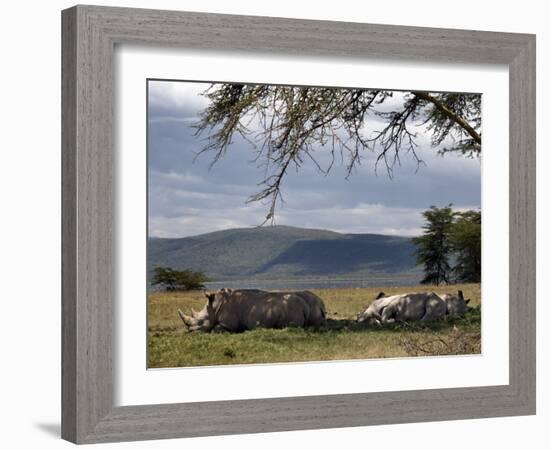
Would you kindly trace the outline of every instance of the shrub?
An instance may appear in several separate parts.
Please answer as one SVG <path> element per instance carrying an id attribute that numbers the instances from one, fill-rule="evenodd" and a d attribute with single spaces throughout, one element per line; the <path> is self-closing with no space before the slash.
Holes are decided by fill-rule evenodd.
<path id="1" fill-rule="evenodd" d="M 158 267 L 154 269 L 154 274 L 152 282 L 152 285 L 161 285 L 167 290 L 171 291 L 182 290 L 186 291 L 200 289 L 204 288 L 204 282 L 208 281 L 208 279 L 204 273 L 196 271 L 186 270 L 179 271 L 168 267 Z"/>

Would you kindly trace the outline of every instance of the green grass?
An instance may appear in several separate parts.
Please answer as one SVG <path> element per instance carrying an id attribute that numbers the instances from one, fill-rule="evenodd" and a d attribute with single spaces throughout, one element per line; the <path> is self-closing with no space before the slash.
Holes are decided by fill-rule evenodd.
<path id="1" fill-rule="evenodd" d="M 189 313 L 191 306 L 196 310 L 201 309 L 205 301 L 202 292 L 152 293 L 148 300 L 148 366 L 152 368 L 237 364 L 360 359 L 377 358 L 480 353 L 480 284 L 469 284 L 437 288 L 421 286 L 394 288 L 324 289 L 312 290 L 325 301 L 328 312 L 327 325 L 317 329 L 288 328 L 280 330 L 260 329 L 239 333 L 187 333 L 177 313 L 178 307 Z M 397 324 L 381 328 L 366 328 L 355 321 L 356 316 L 374 299 L 381 289 L 388 295 L 399 293 L 424 291 L 428 289 L 439 293 L 452 292 L 462 288 L 466 297 L 471 299 L 470 305 L 475 308 L 463 318 L 421 323 Z"/>

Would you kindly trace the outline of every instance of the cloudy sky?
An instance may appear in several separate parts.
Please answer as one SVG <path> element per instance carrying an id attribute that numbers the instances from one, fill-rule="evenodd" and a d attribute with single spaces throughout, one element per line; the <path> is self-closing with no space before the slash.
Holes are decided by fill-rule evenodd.
<path id="1" fill-rule="evenodd" d="M 247 197 L 258 192 L 264 173 L 252 160 L 254 151 L 250 144 L 237 139 L 223 159 L 209 169 L 210 155 L 205 153 L 195 160 L 195 155 L 205 144 L 205 136 L 196 137 L 191 125 L 197 122 L 198 114 L 209 103 L 200 95 L 210 84 L 166 81 L 149 81 L 148 100 L 148 113 L 149 235 L 153 237 L 185 237 L 224 229 L 256 226 L 262 223 L 269 207 L 261 203 L 246 204 Z M 416 173 L 416 163 L 409 157 L 403 154 L 401 167 L 395 168 L 393 179 L 389 179 L 383 167 L 379 165 L 378 174 L 374 172 L 375 155 L 366 153 L 361 164 L 346 181 L 345 168 L 336 163 L 328 176 L 323 175 L 312 162 L 305 162 L 298 172 L 290 170 L 283 186 L 284 205 L 278 208 L 275 224 L 324 229 L 347 233 L 376 233 L 413 236 L 420 234 L 422 223 L 421 212 L 432 205 L 443 206 L 452 203 L 456 209 L 479 208 L 481 203 L 480 161 L 449 154 L 442 158 L 429 143 L 429 135 L 419 133 L 417 154 L 426 162 Z M 319 150 L 315 155 L 321 165 L 328 165 L 330 158 L 327 151 Z"/>

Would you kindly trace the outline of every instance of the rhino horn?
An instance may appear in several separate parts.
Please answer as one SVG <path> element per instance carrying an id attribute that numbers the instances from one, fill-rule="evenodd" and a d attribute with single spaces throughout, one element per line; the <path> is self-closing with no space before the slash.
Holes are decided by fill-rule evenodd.
<path id="1" fill-rule="evenodd" d="M 191 306 L 191 313 L 193 318 L 196 318 L 197 317 L 197 313 Z"/>
<path id="2" fill-rule="evenodd" d="M 178 313 L 180 317 L 186 326 L 190 327 L 192 324 L 192 317 L 185 315 L 181 309 L 178 309 Z"/>
<path id="3" fill-rule="evenodd" d="M 458 290 L 458 295 L 460 299 L 464 299 L 463 292 L 462 290 Z"/>

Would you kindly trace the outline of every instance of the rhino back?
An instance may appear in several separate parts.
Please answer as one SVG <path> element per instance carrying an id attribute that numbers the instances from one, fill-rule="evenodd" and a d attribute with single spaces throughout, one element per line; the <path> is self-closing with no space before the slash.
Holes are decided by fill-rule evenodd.
<path id="1" fill-rule="evenodd" d="M 425 313 L 426 309 L 426 296 L 419 294 L 407 294 L 402 296 L 397 300 L 396 315 L 396 319 L 400 321 L 416 321 L 421 320 Z"/>
<path id="2" fill-rule="evenodd" d="M 255 299 L 250 299 L 248 303 L 252 305 L 248 313 L 242 318 L 246 325 L 246 329 L 252 329 L 257 327 L 274 328 L 282 328 L 290 326 L 304 326 L 308 319 L 310 308 L 303 298 L 294 294 L 282 293 L 269 293 L 268 295 Z"/>
<path id="3" fill-rule="evenodd" d="M 275 293 L 260 291 L 236 291 L 228 298 L 220 315 L 219 322 L 223 327 L 232 331 L 251 330 L 259 327 L 272 328 L 282 328 L 288 326 L 305 326 L 309 313 L 309 308 L 305 300 L 295 294 Z"/>
<path id="4" fill-rule="evenodd" d="M 433 320 L 441 317 L 445 314 L 446 306 L 444 302 L 433 292 L 426 292 L 422 293 L 416 293 L 406 294 L 399 300 L 397 319 L 403 321 Z"/>
<path id="5" fill-rule="evenodd" d="M 393 295 L 395 296 L 385 297 L 381 298 L 374 301 L 369 305 L 371 311 L 377 314 L 381 314 L 384 308 L 397 305 L 402 299 L 403 295 Z"/>
<path id="6" fill-rule="evenodd" d="M 270 296 L 274 297 L 288 295 L 292 295 L 300 297 L 307 305 L 305 308 L 307 313 L 305 326 L 319 326 L 326 322 L 326 307 L 323 300 L 318 296 L 309 290 L 297 291 L 265 291 L 257 289 L 243 289 L 241 290 L 232 291 L 235 293 L 240 292 L 244 295 L 252 298 L 257 299 L 263 296 Z M 301 308 L 305 307 L 298 302 Z"/>

